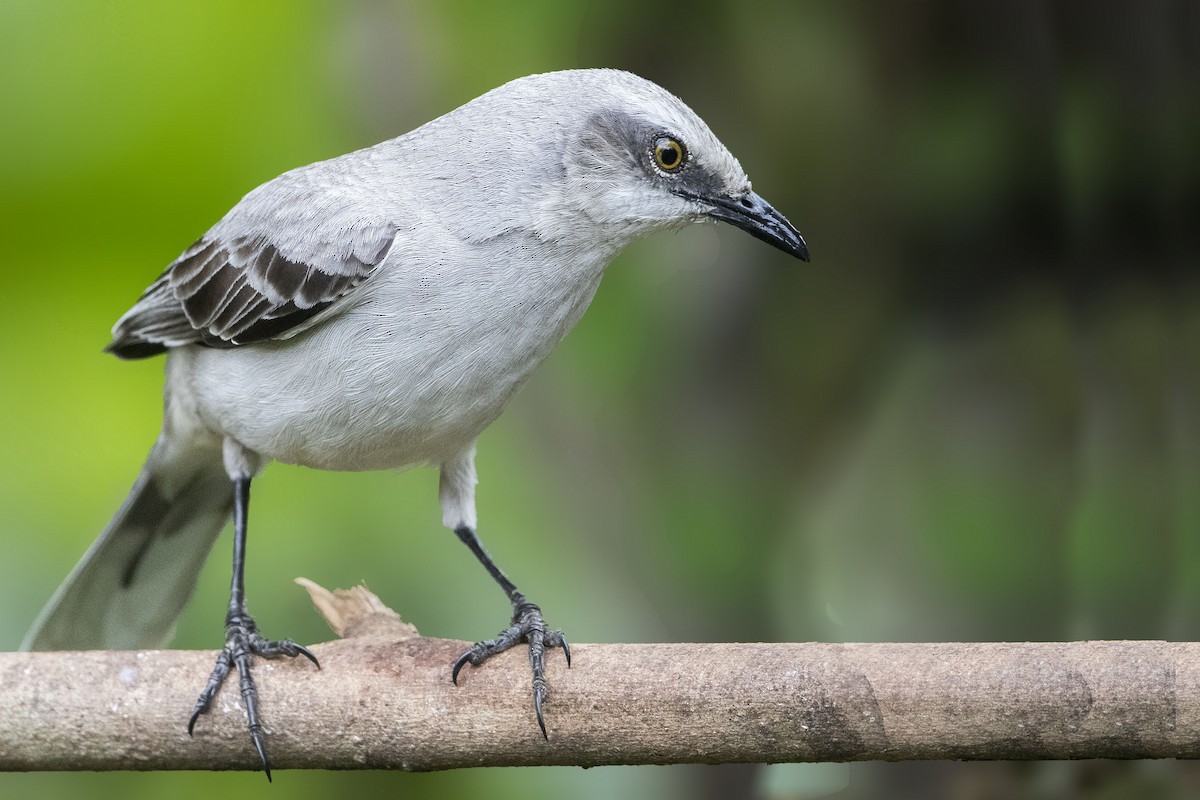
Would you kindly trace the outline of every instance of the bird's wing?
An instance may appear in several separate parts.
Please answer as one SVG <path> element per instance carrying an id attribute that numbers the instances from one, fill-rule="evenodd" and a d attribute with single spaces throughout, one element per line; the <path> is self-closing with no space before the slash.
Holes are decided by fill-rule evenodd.
<path id="1" fill-rule="evenodd" d="M 395 239 L 399 227 L 385 218 L 370 196 L 344 186 L 316 184 L 301 173 L 284 175 L 252 192 L 217 225 L 176 259 L 117 323 L 107 350 L 123 358 L 141 358 L 189 343 L 225 348 L 294 335 L 324 311 L 333 310 L 338 302 L 369 277 L 383 261 Z"/>

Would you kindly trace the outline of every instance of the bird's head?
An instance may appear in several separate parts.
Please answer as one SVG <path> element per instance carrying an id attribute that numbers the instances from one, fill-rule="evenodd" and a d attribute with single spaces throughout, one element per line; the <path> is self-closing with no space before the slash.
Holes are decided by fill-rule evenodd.
<path id="1" fill-rule="evenodd" d="M 523 229 L 543 239 L 567 242 L 576 247 L 617 249 L 639 234 L 705 220 L 726 221 L 807 262 L 808 247 L 794 226 L 755 192 L 737 160 L 692 110 L 664 88 L 630 73 L 608 69 L 553 72 L 516 79 L 396 141 L 406 147 L 421 148 L 420 172 L 405 179 L 437 213 L 442 223 L 470 241 L 479 241 Z"/>
<path id="2" fill-rule="evenodd" d="M 563 137 L 566 197 L 577 206 L 578 211 L 600 225 L 627 226 L 638 233 L 661 228 L 676 228 L 690 222 L 717 220 L 727 222 L 804 261 L 810 260 L 806 243 L 795 227 L 752 189 L 751 183 L 738 161 L 691 109 L 660 86 L 628 73 L 605 70 L 596 75 L 597 90 L 590 92 L 574 136 Z"/>

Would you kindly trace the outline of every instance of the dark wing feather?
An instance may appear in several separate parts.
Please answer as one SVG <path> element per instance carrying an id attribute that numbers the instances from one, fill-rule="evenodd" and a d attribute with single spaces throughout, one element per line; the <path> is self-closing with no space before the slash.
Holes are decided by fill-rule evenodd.
<path id="1" fill-rule="evenodd" d="M 239 237 L 230 242 L 204 237 L 182 254 L 114 327 L 114 338 L 105 350 L 126 359 L 148 357 L 188 343 L 227 348 L 280 337 L 324 311 L 369 277 L 386 255 L 397 233 L 396 226 L 388 225 L 364 252 L 349 252 L 332 262 L 327 259 L 319 266 L 284 256 L 273 243 L 259 238 Z"/>

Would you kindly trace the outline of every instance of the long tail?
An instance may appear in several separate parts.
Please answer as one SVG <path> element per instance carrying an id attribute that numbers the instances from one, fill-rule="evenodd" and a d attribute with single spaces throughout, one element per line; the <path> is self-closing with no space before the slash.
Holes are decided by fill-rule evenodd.
<path id="1" fill-rule="evenodd" d="M 215 540 L 230 517 L 234 495 L 219 450 L 182 446 L 163 437 L 151 452 L 126 501 L 43 610 L 22 645 L 22 650 L 107 649 L 163 648 L 173 636 L 177 618 L 194 591 L 198 574 Z"/>

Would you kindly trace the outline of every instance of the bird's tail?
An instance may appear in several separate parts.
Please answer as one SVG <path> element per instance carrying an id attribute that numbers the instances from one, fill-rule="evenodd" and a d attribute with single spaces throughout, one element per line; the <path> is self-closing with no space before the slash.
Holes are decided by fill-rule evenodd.
<path id="1" fill-rule="evenodd" d="M 157 648 L 165 646 L 173 636 L 176 619 L 193 593 L 201 566 L 232 512 L 233 492 L 218 448 L 182 445 L 164 435 L 154 447 L 129 495 L 110 523 L 49 601 L 22 644 L 22 650 L 109 649 Z"/>

